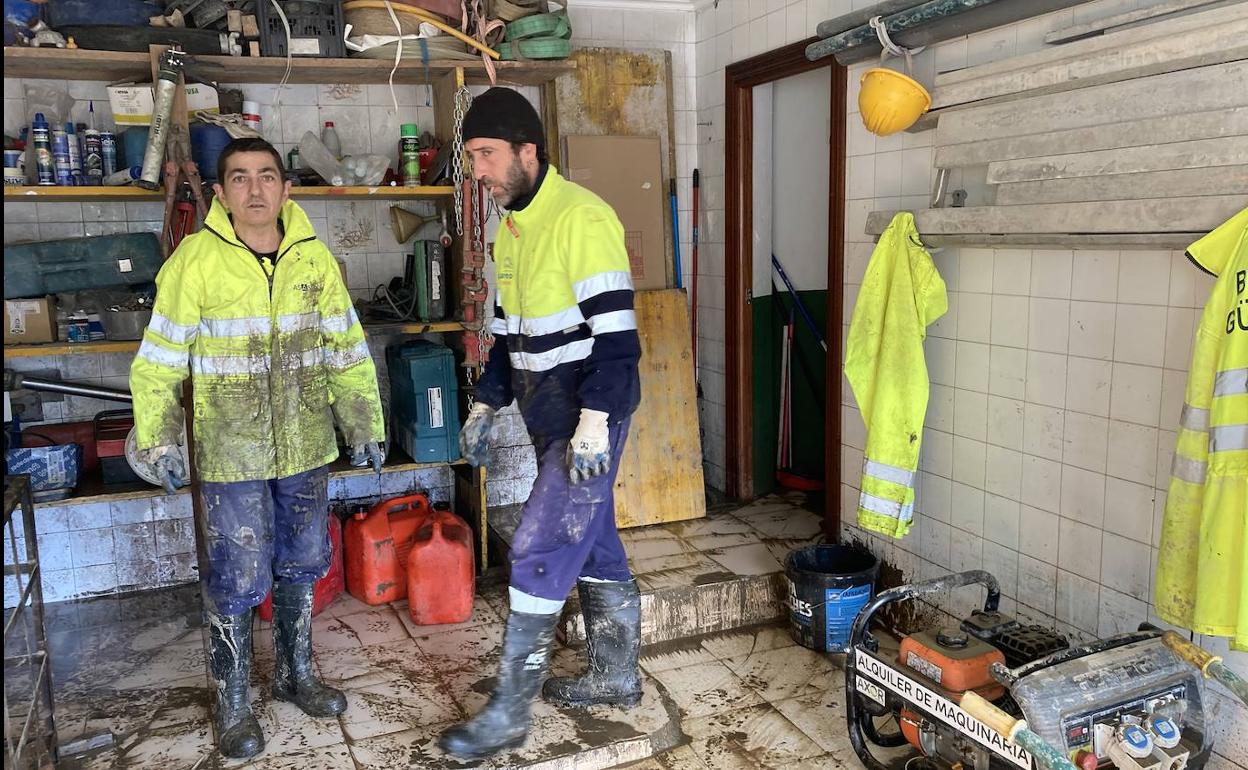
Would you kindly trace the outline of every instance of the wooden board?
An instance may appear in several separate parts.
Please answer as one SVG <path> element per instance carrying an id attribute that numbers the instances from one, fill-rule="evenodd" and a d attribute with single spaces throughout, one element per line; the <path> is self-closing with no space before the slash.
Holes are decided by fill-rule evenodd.
<path id="1" fill-rule="evenodd" d="M 1108 30 L 1130 24 L 1135 24 L 1159 17 L 1209 5 L 1222 5 L 1226 3 L 1213 0 L 1166 0 L 1155 5 L 1093 21 L 1056 30 L 1046 33 L 1045 43 L 1055 44 L 1101 34 Z"/>
<path id="2" fill-rule="evenodd" d="M 646 136 L 659 138 L 663 183 L 676 176 L 671 52 L 657 49 L 581 48 L 572 53 L 575 70 L 557 79 L 553 86 L 556 96 L 555 120 L 560 136 Z M 670 206 L 663 205 L 664 232 L 663 237 L 668 279 L 666 285 L 673 285 L 674 250 L 671 238 Z"/>
<path id="3" fill-rule="evenodd" d="M 955 111 L 941 116 L 935 144 L 943 145 L 1117 123 L 1167 115 L 1179 115 L 1241 106 L 1248 89 L 1248 60 L 1196 68 L 1060 93 Z"/>
<path id="4" fill-rule="evenodd" d="M 1248 165 L 1174 170 L 1132 174 L 1117 174 L 1107 176 L 1001 184 L 994 188 L 996 205 L 1015 205 L 1033 203 L 1088 202 L 1110 200 L 1164 198 L 1173 200 L 1176 206 L 1183 205 L 1181 198 L 1215 193 L 1248 195 Z"/>
<path id="5" fill-rule="evenodd" d="M 1185 232 L 1203 233 L 1212 230 L 1243 208 L 1246 199 L 1240 195 L 1184 197 L 1182 207 L 1166 199 L 1101 201 L 1093 207 L 1083 203 L 1069 203 L 927 209 L 914 212 L 917 228 L 922 238 L 937 234 L 962 234 L 978 233 L 1040 236 L 1046 234 L 1095 234 L 1110 235 Z M 895 212 L 877 211 L 868 215 L 866 233 L 874 235 L 882 234 Z"/>
<path id="6" fill-rule="evenodd" d="M 705 516 L 705 491 L 686 292 L 676 289 L 636 292 L 636 311 L 642 351 L 640 366 L 642 401 L 632 420 L 630 433 L 615 486 L 616 524 L 621 528 L 698 518 Z"/>
<path id="7" fill-rule="evenodd" d="M 1014 70 L 995 75 L 934 88 L 932 105 L 934 109 L 1008 95 L 1020 97 L 1036 94 L 1061 92 L 1102 84 L 1242 59 L 1248 54 L 1248 6 L 1245 6 L 1244 18 L 1147 41 L 1110 48 L 1091 55 L 1074 56 L 1024 70 Z"/>
<path id="8" fill-rule="evenodd" d="M 1057 131 L 935 147 L 934 167 L 941 168 L 982 165 L 995 161 L 1056 155 L 1074 151 L 1085 152 L 1126 147 L 1134 147 L 1248 134 L 1248 94 L 1243 94 L 1243 106 L 1196 113 L 1180 114 Z"/>
<path id="9" fill-rule="evenodd" d="M 1248 135 L 1122 148 L 993 162 L 988 165 L 987 182 L 993 184 L 1126 174 L 1183 169 L 1204 168 L 1248 164 Z"/>

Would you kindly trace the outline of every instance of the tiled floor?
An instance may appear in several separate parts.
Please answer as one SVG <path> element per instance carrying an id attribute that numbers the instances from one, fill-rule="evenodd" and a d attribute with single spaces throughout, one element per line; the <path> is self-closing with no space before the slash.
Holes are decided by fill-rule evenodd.
<path id="1" fill-rule="evenodd" d="M 50 613 L 61 743 L 111 733 L 116 742 L 75 757 L 63 765 L 72 770 L 157 768 L 161 770 L 363 768 L 462 767 L 438 750 L 434 740 L 443 729 L 480 709 L 489 694 L 506 609 L 506 588 L 497 580 L 480 583 L 472 621 L 457 626 L 423 627 L 411 624 L 404 602 L 372 608 L 345 594 L 313 621 L 316 661 L 323 679 L 348 693 L 349 710 L 336 720 L 316 720 L 266 694 L 274 662 L 269 628 L 261 622 L 256 628 L 253 704 L 268 741 L 265 753 L 250 763 L 220 761 L 214 752 L 197 587 L 187 587 L 98 602 L 53 604 Z M 761 627 L 648 647 L 642 663 L 647 678 L 642 705 L 628 711 L 598 707 L 583 713 L 535 704 L 533 733 L 523 748 L 483 765 L 487 767 L 593 768 L 621 766 L 640 760 L 639 768 L 830 767 L 857 766 L 841 729 L 843 674 L 830 659 L 793 645 L 782 627 Z M 786 550 L 817 536 L 819 520 L 786 501 L 772 500 L 705 519 L 622 533 L 644 591 L 691 582 L 696 574 L 752 575 L 778 571 Z M 554 674 L 571 673 L 581 667 L 581 652 L 564 648 L 551 661 Z"/>

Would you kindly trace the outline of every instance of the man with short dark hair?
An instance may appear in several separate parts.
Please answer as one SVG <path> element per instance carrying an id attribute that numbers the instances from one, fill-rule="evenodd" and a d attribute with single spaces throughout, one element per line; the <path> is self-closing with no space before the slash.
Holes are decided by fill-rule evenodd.
<path id="1" fill-rule="evenodd" d="M 296 704 L 310 716 L 333 717 L 347 708 L 344 694 L 319 682 L 310 660 L 313 583 L 328 572 L 331 554 L 328 532 L 327 464 L 338 457 L 334 418 L 356 457 L 367 457 L 379 471 L 384 430 L 375 367 L 334 256 L 315 234 L 305 212 L 290 199 L 280 155 L 263 139 L 236 139 L 220 155 L 215 197 L 201 231 L 185 238 L 158 273 L 155 307 L 130 375 L 140 456 L 163 477 L 167 492 L 173 493 L 187 476 L 178 445 L 185 420 L 178 387 L 189 374 L 193 383 L 192 428 L 208 562 L 204 566 L 210 636 L 209 666 L 216 686 L 215 713 L 218 748 L 228 758 L 250 757 L 264 749 L 264 738 L 248 703 L 252 611 L 272 590 L 274 614 L 272 632 L 276 654 L 273 696 Z"/>
<path id="2" fill-rule="evenodd" d="M 484 464 L 495 411 L 516 400 L 536 449 L 539 469 L 510 548 L 510 606 L 495 689 L 486 708 L 470 721 L 444 732 L 440 746 L 460 758 L 476 759 L 522 744 L 529 729 L 530 704 L 544 678 L 556 620 L 572 585 L 577 584 L 588 635 L 589 666 L 585 676 L 549 679 L 543 689 L 544 698 L 564 706 L 635 705 L 641 697 L 638 658 L 640 639 L 640 597 L 615 525 L 613 487 L 632 415 L 640 400 L 638 369 L 640 347 L 634 314 L 633 289 L 622 226 L 614 211 L 594 193 L 564 179 L 546 160 L 544 131 L 534 108 L 516 91 L 494 87 L 475 99 L 463 122 L 464 146 L 472 161 L 474 176 L 508 212 L 495 240 L 497 303 L 491 328 L 495 341 L 460 438 L 461 453 L 473 464 Z"/>

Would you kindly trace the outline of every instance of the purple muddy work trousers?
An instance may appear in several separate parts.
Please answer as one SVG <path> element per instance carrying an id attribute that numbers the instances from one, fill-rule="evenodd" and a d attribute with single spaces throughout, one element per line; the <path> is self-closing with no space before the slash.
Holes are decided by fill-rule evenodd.
<path id="1" fill-rule="evenodd" d="M 327 466 L 280 479 L 236 482 L 202 482 L 199 493 L 204 507 L 208 556 L 206 581 L 208 598 L 214 612 L 226 615 L 237 615 L 260 604 L 270 592 L 274 577 L 296 584 L 312 584 L 327 573 L 331 558 L 328 525 Z"/>
<path id="2" fill-rule="evenodd" d="M 609 472 L 576 485 L 570 484 L 566 455 L 570 439 L 553 440 L 538 446 L 538 472 L 528 499 L 524 505 L 509 555 L 511 568 L 510 585 L 515 590 L 544 599 L 563 602 L 579 576 L 611 581 L 626 581 L 632 578 L 623 546 L 616 528 L 613 489 L 630 422 L 626 420 L 609 426 L 611 461 Z"/>

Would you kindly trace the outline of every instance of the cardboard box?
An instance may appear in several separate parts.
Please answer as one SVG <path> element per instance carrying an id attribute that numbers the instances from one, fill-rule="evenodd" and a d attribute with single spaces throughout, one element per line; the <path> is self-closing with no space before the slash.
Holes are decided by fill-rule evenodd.
<path id="1" fill-rule="evenodd" d="M 55 315 L 55 305 L 51 298 L 4 300 L 4 344 L 26 344 L 52 342 L 56 340 L 57 329 Z"/>
<path id="2" fill-rule="evenodd" d="M 614 209 L 623 225 L 635 288 L 639 290 L 668 288 L 667 229 L 664 212 L 667 205 L 667 183 L 662 176 L 660 140 L 656 137 L 616 136 L 567 136 L 565 142 L 566 178 L 595 192 Z"/>
<path id="3" fill-rule="evenodd" d="M 152 84 L 123 83 L 108 86 L 109 101 L 115 122 L 118 126 L 150 125 L 154 108 L 154 94 Z M 217 90 L 210 85 L 189 82 L 184 85 L 187 105 L 188 120 L 193 120 L 200 112 L 219 113 L 219 100 Z"/>

